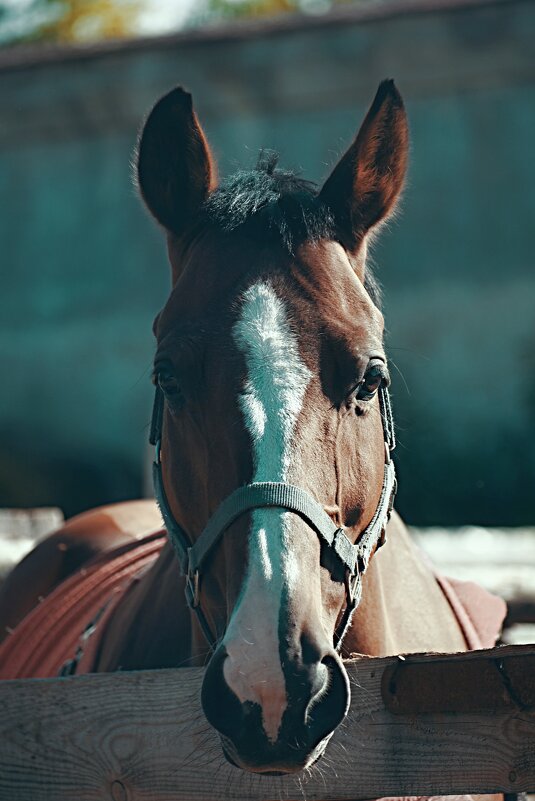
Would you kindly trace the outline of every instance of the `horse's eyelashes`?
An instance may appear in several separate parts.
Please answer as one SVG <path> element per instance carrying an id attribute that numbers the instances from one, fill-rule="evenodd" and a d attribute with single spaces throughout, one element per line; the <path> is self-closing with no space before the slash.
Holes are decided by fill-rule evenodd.
<path id="1" fill-rule="evenodd" d="M 388 371 L 385 363 L 379 359 L 373 359 L 368 365 L 362 381 L 358 385 L 355 390 L 355 399 L 362 401 L 368 401 L 374 398 L 381 386 L 387 387 L 390 382 Z"/>
<path id="2" fill-rule="evenodd" d="M 153 382 L 159 386 L 163 393 L 171 409 L 175 410 L 184 403 L 184 398 L 181 385 L 172 367 L 166 364 L 155 367 L 153 375 Z"/>

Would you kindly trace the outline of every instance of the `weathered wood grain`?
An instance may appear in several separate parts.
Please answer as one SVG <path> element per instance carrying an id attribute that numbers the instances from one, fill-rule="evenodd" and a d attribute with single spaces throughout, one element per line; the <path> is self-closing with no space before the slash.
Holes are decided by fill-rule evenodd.
<path id="1" fill-rule="evenodd" d="M 535 645 L 453 655 L 357 660 L 349 664 L 353 698 L 349 718 L 336 733 L 320 763 L 307 774 L 294 777 L 265 777 L 245 774 L 224 762 L 217 737 L 204 719 L 199 706 L 200 668 L 35 680 L 0 682 L 0 800 L 5 801 L 214 801 L 229 799 L 248 801 L 360 799 L 409 794 L 424 795 L 535 790 L 535 730 L 534 681 Z M 418 673 L 422 665 L 438 684 L 432 713 L 401 714 L 386 710 L 383 694 L 392 709 L 392 693 L 418 688 Z M 485 680 L 485 711 L 474 711 L 480 691 L 480 678 L 495 669 L 499 672 L 499 682 Z M 458 688 L 463 683 L 460 705 L 467 711 L 439 711 L 451 704 L 450 692 Z"/>

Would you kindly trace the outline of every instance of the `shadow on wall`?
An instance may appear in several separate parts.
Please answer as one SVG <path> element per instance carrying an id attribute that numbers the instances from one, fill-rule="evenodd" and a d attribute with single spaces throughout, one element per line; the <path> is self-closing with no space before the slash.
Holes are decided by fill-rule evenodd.
<path id="1" fill-rule="evenodd" d="M 403 380 L 394 372 L 394 408 L 398 437 L 397 462 L 400 486 L 395 506 L 406 521 L 419 525 L 459 525 L 471 523 L 487 526 L 521 526 L 534 521 L 535 452 L 532 445 L 535 440 L 535 333 L 526 334 L 526 326 L 531 328 L 533 317 L 525 309 L 520 313 L 521 301 L 505 298 L 511 315 L 518 314 L 524 330 L 514 339 L 517 348 L 500 350 L 489 334 L 489 347 L 477 351 L 478 357 L 472 361 L 468 345 L 464 354 L 457 348 L 451 348 L 452 369 L 442 376 L 443 360 L 424 357 L 425 346 L 406 353 L 393 351 L 395 363 L 402 366 Z M 532 305 L 532 292 L 526 292 L 524 301 Z M 484 330 L 484 324 L 475 311 L 476 323 Z M 490 321 L 499 324 L 503 317 L 497 314 Z M 462 328 L 462 321 L 456 321 L 457 328 Z"/>
<path id="2" fill-rule="evenodd" d="M 419 438 L 410 449 L 403 446 L 403 429 L 397 438 L 400 443 L 397 460 L 400 487 L 395 507 L 406 521 L 425 526 L 435 525 L 438 521 L 445 526 L 456 526 L 472 522 L 485 526 L 521 526 L 534 517 L 533 489 L 535 482 L 535 458 L 522 433 L 495 431 L 491 437 L 474 440 L 470 449 L 459 450 L 442 446 L 439 454 L 434 446 L 433 430 L 437 430 L 427 412 L 425 420 L 426 435 Z M 403 415 L 398 413 L 397 418 L 403 427 Z M 410 480 L 410 476 L 418 476 L 418 481 Z M 535 436 L 534 425 L 531 442 Z"/>
<path id="3" fill-rule="evenodd" d="M 394 76 L 410 111 L 412 151 L 409 179 L 399 221 L 381 235 L 371 254 L 383 286 L 389 357 L 402 371 L 409 392 L 393 367 L 393 404 L 398 433 L 399 509 L 411 524 L 533 525 L 535 512 L 535 373 L 533 221 L 535 217 L 535 90 L 532 52 L 535 4 L 521 0 L 439 1 L 413 5 L 412 14 L 347 6 L 339 17 L 286 23 L 281 29 L 236 30 L 230 37 L 199 33 L 69 54 L 57 51 L 28 60 L 23 51 L 0 54 L 1 93 L 0 116 L 0 249 L 3 261 L 0 362 L 10 388 L 0 395 L 0 502 L 11 506 L 60 505 L 67 515 L 97 504 L 140 495 L 153 389 L 149 380 L 154 347 L 150 324 L 168 294 L 169 274 L 160 232 L 149 222 L 131 188 L 129 163 L 139 122 L 157 97 L 179 82 L 190 88 L 224 174 L 251 163 L 262 145 L 281 152 L 281 167 L 301 169 L 305 177 L 320 180 L 348 144 L 381 78 Z"/>
<path id="4" fill-rule="evenodd" d="M 0 435 L 2 446 L 0 453 L 0 507 L 26 508 L 31 507 L 49 506 L 52 502 L 59 507 L 67 518 L 87 509 L 101 505 L 105 498 L 107 503 L 139 498 L 142 494 L 142 472 L 125 459 L 100 453 L 93 458 L 84 451 L 84 458 L 72 457 L 65 453 L 36 451 L 13 442 L 12 432 L 2 431 Z"/>

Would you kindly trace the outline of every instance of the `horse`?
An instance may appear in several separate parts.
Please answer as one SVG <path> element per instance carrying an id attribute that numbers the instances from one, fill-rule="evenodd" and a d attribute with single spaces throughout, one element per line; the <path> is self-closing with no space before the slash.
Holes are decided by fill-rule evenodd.
<path id="1" fill-rule="evenodd" d="M 434 651 L 451 652 L 494 645 L 505 612 L 503 603 L 475 587 L 460 587 L 438 576 L 411 541 L 407 528 L 392 508 L 396 485 L 392 451 L 395 445 L 380 289 L 367 260 L 368 245 L 395 210 L 405 184 L 410 139 L 404 102 L 392 79 L 382 82 L 354 140 L 321 187 L 279 168 L 276 154 L 263 150 L 255 167 L 218 181 L 215 161 L 188 92 L 177 87 L 157 102 L 143 126 L 137 149 L 137 183 L 146 208 L 164 232 L 171 271 L 171 292 L 155 320 L 154 405 L 150 437 L 155 447 L 155 491 L 165 526 L 147 509 L 152 539 L 134 513 L 122 522 L 120 543 L 102 537 L 98 553 L 62 583 L 51 582 L 48 597 L 19 623 L 30 602 L 21 605 L 0 651 L 4 660 L 29 638 L 16 633 L 45 630 L 42 647 L 34 641 L 33 662 L 11 660 L 11 675 L 51 675 L 63 667 L 63 673 L 205 666 L 201 703 L 207 720 L 219 734 L 225 759 L 241 770 L 265 774 L 301 772 L 321 758 L 331 737 L 347 714 L 351 692 L 344 661 L 349 656 Z M 58 639 L 42 621 L 48 605 L 79 604 L 89 577 L 91 598 L 83 607 L 89 634 L 73 660 L 50 647 Z M 83 514 L 77 525 L 85 538 L 102 518 L 100 511 Z M 9 586 L 22 588 L 35 553 L 13 572 Z M 111 566 L 120 564 L 123 572 L 114 586 Z M 99 577 L 107 569 L 105 591 Z"/>

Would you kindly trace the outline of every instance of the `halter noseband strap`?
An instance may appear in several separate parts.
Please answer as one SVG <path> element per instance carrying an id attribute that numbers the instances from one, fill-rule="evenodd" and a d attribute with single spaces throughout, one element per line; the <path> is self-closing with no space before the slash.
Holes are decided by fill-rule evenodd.
<path id="1" fill-rule="evenodd" d="M 188 605 L 195 611 L 204 634 L 210 645 L 214 645 L 215 640 L 200 605 L 199 590 L 201 570 L 206 560 L 229 526 L 242 515 L 254 509 L 269 507 L 283 509 L 299 515 L 318 535 L 322 544 L 326 547 L 343 574 L 347 597 L 346 607 L 335 636 L 337 650 L 341 648 L 342 641 L 349 627 L 352 615 L 360 601 L 362 590 L 361 577 L 367 568 L 373 551 L 384 543 L 386 526 L 393 506 L 396 489 L 395 467 L 389 455 L 395 446 L 394 428 L 388 389 L 381 387 L 379 396 L 385 443 L 385 460 L 382 490 L 377 509 L 370 523 L 362 533 L 357 543 L 353 544 L 343 529 L 335 524 L 320 504 L 301 488 L 286 483 L 270 482 L 258 482 L 240 487 L 224 499 L 210 519 L 201 534 L 194 543 L 174 518 L 168 502 L 163 483 L 160 453 L 164 400 L 163 391 L 157 386 L 151 424 L 150 441 L 155 447 L 155 459 L 153 465 L 153 479 L 155 494 L 170 539 L 174 547 L 183 574 L 186 578 L 185 592 Z"/>

